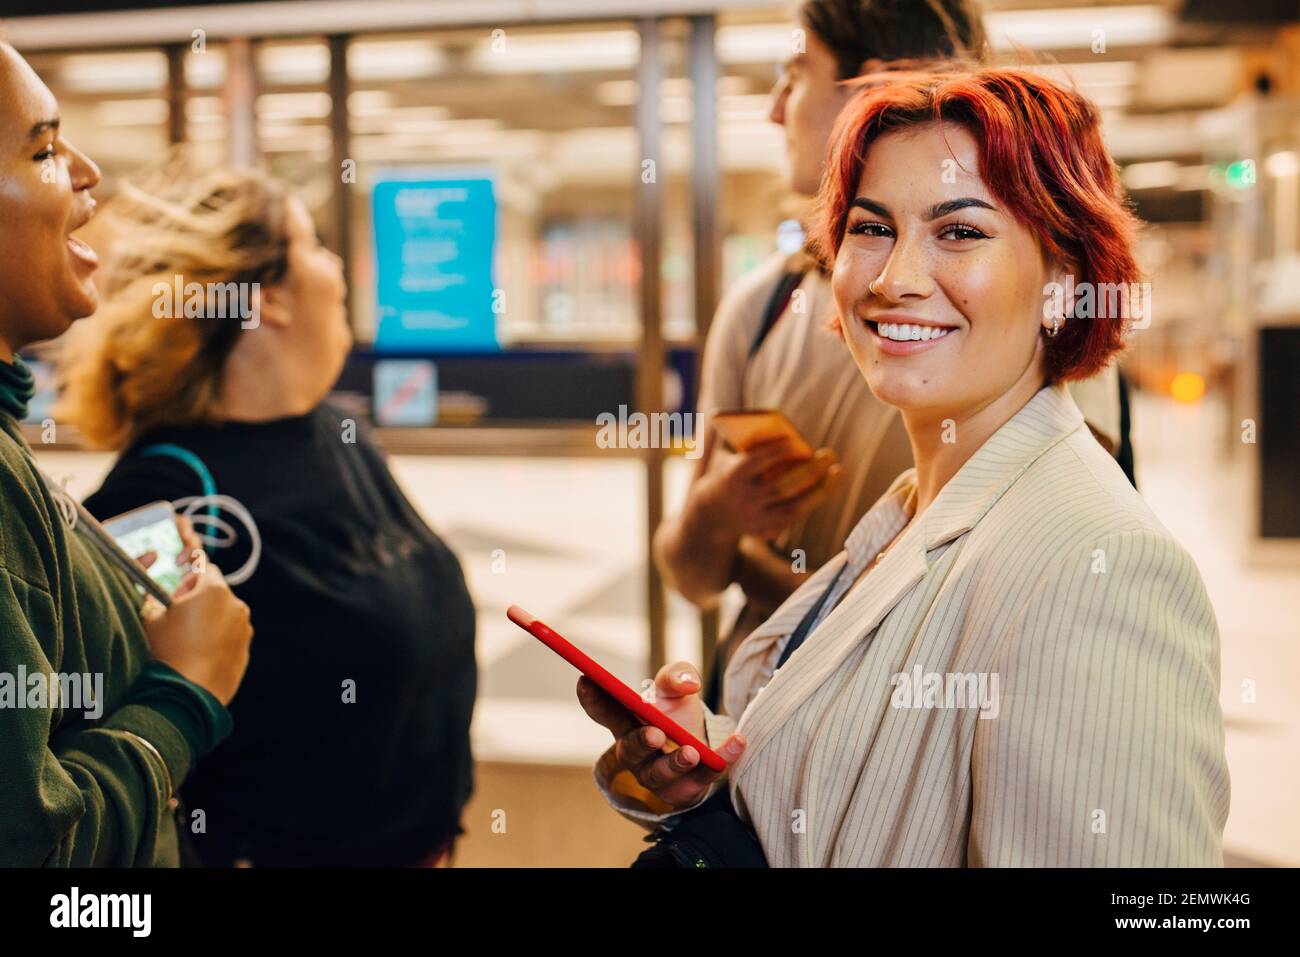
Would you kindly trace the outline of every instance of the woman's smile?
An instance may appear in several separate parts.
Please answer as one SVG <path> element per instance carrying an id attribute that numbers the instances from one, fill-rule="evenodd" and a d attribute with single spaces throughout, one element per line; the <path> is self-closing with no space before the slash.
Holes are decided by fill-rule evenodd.
<path id="1" fill-rule="evenodd" d="M 90 246 L 73 236 L 68 236 L 66 244 L 75 260 L 91 272 L 98 267 L 99 261 L 98 256 Z"/>
<path id="2" fill-rule="evenodd" d="M 888 355 L 909 356 L 935 348 L 953 336 L 958 327 L 937 323 L 933 321 L 899 314 L 882 314 L 873 319 L 865 319 L 864 324 L 873 337 L 873 342 L 880 351 Z"/>
<path id="3" fill-rule="evenodd" d="M 81 266 L 89 271 L 94 271 L 100 262 L 98 256 L 89 245 L 72 234 L 84 227 L 93 217 L 95 213 L 95 200 L 90 199 L 84 215 L 80 216 L 69 232 L 66 241 L 66 246 L 73 257 Z"/>

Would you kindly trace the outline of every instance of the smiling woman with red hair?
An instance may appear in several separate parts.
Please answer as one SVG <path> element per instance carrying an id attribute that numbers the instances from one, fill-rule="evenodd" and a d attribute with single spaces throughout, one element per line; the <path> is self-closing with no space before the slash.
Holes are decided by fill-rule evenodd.
<path id="1" fill-rule="evenodd" d="M 1007 213 L 1032 234 L 1044 256 L 1073 275 L 1077 288 L 1135 284 L 1142 278 L 1133 253 L 1136 222 L 1125 201 L 1114 165 L 1103 145 L 1096 106 L 1083 97 L 1025 71 L 1004 69 L 976 72 L 864 78 L 864 88 L 841 115 L 823 187 L 814 243 L 831 266 L 845 244 L 846 226 L 854 208 L 879 212 L 858 190 L 869 145 L 889 132 L 925 127 L 941 139 L 946 129 L 975 139 L 981 180 Z M 1122 349 L 1125 314 L 1096 316 L 1105 322 L 1063 323 L 1043 355 L 1044 370 L 1051 381 L 1083 380 L 1096 374 Z M 955 185 L 959 169 L 969 172 L 951 148 L 935 173 Z M 834 331 L 843 335 L 837 318 Z"/>
<path id="2" fill-rule="evenodd" d="M 916 462 L 861 519 L 840 555 L 821 569 L 737 650 L 726 672 L 724 714 L 710 714 L 688 684 L 661 676 L 658 702 L 730 761 L 723 777 L 701 766 L 693 747 L 661 753 L 662 733 L 629 726 L 603 764 L 629 770 L 654 798 L 618 797 L 623 813 L 652 825 L 694 808 L 725 786 L 773 866 L 1218 865 L 1230 794 L 1219 695 L 1219 637 L 1199 572 L 1090 432 L 1064 383 L 1094 374 L 1122 348 L 1126 315 L 1093 316 L 1050 292 L 1136 282 L 1135 227 L 1101 136 L 1097 110 L 1081 96 L 1028 71 L 952 67 L 936 74 L 895 76 L 858 94 L 841 115 L 822 189 L 818 246 L 831 268 L 839 330 L 875 397 L 900 409 Z"/>

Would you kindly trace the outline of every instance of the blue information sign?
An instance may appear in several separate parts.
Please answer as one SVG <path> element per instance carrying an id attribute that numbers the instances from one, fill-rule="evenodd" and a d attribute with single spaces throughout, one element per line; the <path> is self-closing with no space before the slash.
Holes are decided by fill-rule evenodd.
<path id="1" fill-rule="evenodd" d="M 492 270 L 496 225 L 496 206 L 491 178 L 431 178 L 379 180 L 372 189 L 378 322 L 376 347 L 384 350 L 472 352 L 498 351 Z"/>

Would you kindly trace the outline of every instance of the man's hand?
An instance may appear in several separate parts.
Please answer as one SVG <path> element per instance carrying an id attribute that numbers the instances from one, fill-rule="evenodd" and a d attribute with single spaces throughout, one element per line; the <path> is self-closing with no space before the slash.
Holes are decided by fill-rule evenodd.
<path id="1" fill-rule="evenodd" d="M 796 459 L 787 438 L 779 437 L 756 444 L 741 454 L 717 449 L 708 469 L 692 487 L 688 506 L 699 521 L 711 523 L 718 536 L 735 537 L 753 535 L 768 539 L 776 538 L 798 520 L 822 504 L 841 482 L 843 469 L 830 448 L 819 448 L 810 459 Z"/>

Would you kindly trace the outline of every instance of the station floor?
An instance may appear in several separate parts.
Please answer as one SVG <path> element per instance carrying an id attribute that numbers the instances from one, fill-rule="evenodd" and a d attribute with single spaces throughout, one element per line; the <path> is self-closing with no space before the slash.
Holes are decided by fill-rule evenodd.
<path id="1" fill-rule="evenodd" d="M 644 588 L 646 541 L 643 468 L 634 460 L 394 456 L 393 471 L 432 526 L 452 545 L 460 557 L 478 608 L 479 697 L 472 733 L 479 777 L 455 866 L 626 865 L 641 847 L 640 830 L 605 807 L 591 784 L 590 764 L 609 742 L 608 733 L 588 720 L 573 695 L 577 672 L 506 620 L 505 608 L 516 603 L 552 624 L 636 688 L 648 675 Z M 1232 807 L 1225 834 L 1225 859 L 1228 864 L 1300 866 L 1300 819 L 1294 814 L 1300 783 L 1300 557 L 1264 565 L 1247 538 L 1250 477 L 1244 453 L 1223 444 L 1222 409 L 1210 401 L 1192 407 L 1139 395 L 1133 413 L 1139 487 L 1158 516 L 1197 560 L 1215 608 L 1222 636 L 1222 699 L 1232 780 Z M 46 470 L 70 477 L 69 489 L 79 496 L 92 491 L 110 462 L 103 454 L 40 451 Z M 669 658 L 699 661 L 699 616 L 675 596 L 669 605 Z M 677 510 L 691 465 L 678 459 L 670 463 L 666 482 L 667 511 Z"/>

